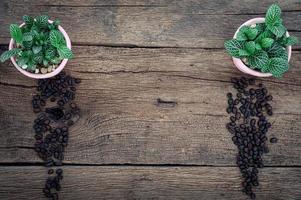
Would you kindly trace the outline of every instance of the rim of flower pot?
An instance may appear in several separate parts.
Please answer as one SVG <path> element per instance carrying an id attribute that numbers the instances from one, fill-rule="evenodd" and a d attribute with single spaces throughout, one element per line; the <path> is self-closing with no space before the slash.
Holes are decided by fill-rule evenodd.
<path id="1" fill-rule="evenodd" d="M 247 74 L 248 74 L 259 77 L 270 77 L 273 75 L 270 73 L 263 73 L 252 69 L 245 65 L 242 60 L 238 58 L 232 57 L 234 63 L 237 68 L 241 71 Z M 263 23 L 265 22 L 265 18 L 260 17 L 258 18 L 254 18 L 247 21 L 240 26 L 235 33 L 233 38 L 235 39 L 238 33 L 241 28 L 242 27 L 247 25 L 248 26 L 253 25 L 259 23 Z M 290 46 L 289 45 L 286 49 L 288 53 L 288 62 L 289 62 L 291 57 L 292 47 Z M 289 34 L 287 31 L 286 34 L 287 38 L 289 35 Z"/>
<path id="2" fill-rule="evenodd" d="M 58 65 L 54 71 L 44 74 L 38 74 L 29 72 L 19 66 L 18 65 L 14 57 L 12 57 L 10 58 L 13 64 L 17 69 L 20 72 L 24 75 L 31 78 L 37 79 L 41 79 L 50 78 L 56 75 L 61 72 L 67 63 L 68 59 L 63 59 L 61 63 Z M 65 30 L 59 25 L 58 28 L 59 30 L 63 35 L 66 41 L 66 45 L 70 50 L 71 48 L 71 42 L 69 37 Z M 11 38 L 9 45 L 9 50 L 11 50 L 14 46 L 15 43 L 13 39 Z M 18 27 L 21 27 L 25 25 L 25 23 L 23 23 Z M 53 21 L 52 20 L 48 20 L 49 23 L 53 23 Z"/>

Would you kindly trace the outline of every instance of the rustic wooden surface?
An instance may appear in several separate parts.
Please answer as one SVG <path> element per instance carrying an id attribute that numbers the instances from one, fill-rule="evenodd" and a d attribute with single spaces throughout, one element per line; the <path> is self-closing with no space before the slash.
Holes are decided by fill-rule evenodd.
<path id="1" fill-rule="evenodd" d="M 233 91 L 229 82 L 230 77 L 242 75 L 234 68 L 230 58 L 223 49 L 223 42 L 232 36 L 238 26 L 247 19 L 263 15 L 267 6 L 274 1 L 249 1 L 245 0 L 203 1 L 192 0 L 174 1 L 170 0 L 160 1 L 107 1 L 87 0 L 57 1 L 1 0 L 0 5 L 0 52 L 6 49 L 9 35 L 6 27 L 11 23 L 20 22 L 21 15 L 46 13 L 55 18 L 59 18 L 71 38 L 76 57 L 67 64 L 66 71 L 83 80 L 78 89 L 77 101 L 82 110 L 81 120 L 71 129 L 70 141 L 65 157 L 63 189 L 61 193 L 62 199 L 247 199 L 240 191 L 240 175 L 235 165 L 236 148 L 232 143 L 231 138 L 225 127 L 228 118 L 225 112 L 227 91 Z M 34 143 L 32 122 L 35 117 L 31 110 L 30 101 L 35 91 L 36 82 L 20 75 L 9 62 L 0 65 L 0 199 L 43 199 L 41 189 L 47 175 L 42 163 L 33 150 Z M 262 79 L 273 95 L 274 116 L 270 118 L 273 126 L 268 135 L 278 137 L 279 143 L 270 145 L 270 153 L 264 157 L 266 167 L 260 172 L 260 186 L 256 191 L 258 199 L 301 199 L 301 52 L 300 44 L 293 49 L 290 71 L 281 79 Z M 290 32 L 301 38 L 301 2 L 297 0 L 279 1 L 283 11 L 284 20 Z M 159 103 L 158 98 L 172 103 Z"/>

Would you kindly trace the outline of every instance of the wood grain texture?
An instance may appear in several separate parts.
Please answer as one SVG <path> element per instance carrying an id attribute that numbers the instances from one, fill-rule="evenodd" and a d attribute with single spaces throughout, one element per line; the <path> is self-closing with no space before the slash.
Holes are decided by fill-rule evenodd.
<path id="1" fill-rule="evenodd" d="M 159 49 L 84 47 L 75 47 L 74 51 L 77 56 L 68 64 L 67 69 L 72 75 L 82 78 L 82 84 L 78 87 L 77 101 L 82 110 L 82 119 L 72 128 L 70 141 L 66 154 L 65 163 L 116 164 L 121 163 L 144 164 L 185 164 L 208 165 L 235 165 L 234 159 L 236 152 L 236 148 L 232 143 L 230 134 L 226 131 L 225 127 L 228 117 L 225 112 L 227 91 L 233 91 L 229 82 L 229 77 L 242 75 L 233 66 L 230 59 L 222 50 L 173 49 Z M 0 162 L 4 163 L 25 162 L 40 162 L 31 148 L 34 142 L 32 127 L 34 116 L 29 103 L 34 91 L 35 82 L 22 76 L 12 67 L 1 63 L 0 72 L 0 134 Z M 266 79 L 265 83 L 274 97 L 274 115 L 271 119 L 273 126 L 268 135 L 278 137 L 279 143 L 270 146 L 272 151 L 265 157 L 266 165 L 273 166 L 301 165 L 301 143 L 300 136 L 301 120 L 300 52 L 294 52 L 291 70 L 281 79 Z M 158 104 L 158 99 L 176 102 L 173 104 Z"/>
<path id="2" fill-rule="evenodd" d="M 240 177 L 238 169 L 229 167 L 162 167 L 114 167 L 84 166 L 80 167 L 68 166 L 64 168 L 64 179 L 62 182 L 62 190 L 60 193 L 60 199 L 71 199 L 75 200 L 90 199 L 154 199 L 163 200 L 180 199 L 217 200 L 221 199 L 238 200 L 247 200 L 248 198 L 242 194 L 241 190 Z M 0 177 L 3 179 L 0 183 L 0 198 L 8 200 L 23 199 L 31 200 L 43 198 L 41 191 L 47 177 L 46 169 L 42 167 L 0 167 Z M 293 168 L 264 168 L 259 172 L 260 186 L 255 190 L 258 200 L 297 200 L 301 198 L 301 170 Z"/>
<path id="3" fill-rule="evenodd" d="M 70 1 L 59 1 L 27 0 L 23 1 L 15 0 L 1 0 L 0 5 L 0 44 L 8 44 L 9 36 L 8 28 L 10 23 L 20 23 L 22 15 L 26 14 L 35 16 L 44 13 L 48 14 L 52 18 L 58 18 L 62 21 L 62 25 L 68 33 L 73 43 L 80 44 L 91 44 L 115 46 L 154 46 L 208 48 L 223 48 L 224 41 L 231 38 L 238 27 L 247 20 L 255 17 L 264 16 L 265 11 L 270 4 L 274 2 L 273 0 L 263 1 L 232 0 L 214 1 L 185 0 L 179 1 L 175 0 L 161 1 L 118 1 L 114 0 L 108 1 L 97 1 L 93 0 L 85 1 L 74 0 Z M 279 2 L 283 9 L 283 18 L 288 30 L 301 39 L 301 3 L 297 0 L 281 0 Z M 300 45 L 296 47 L 300 49 Z"/>

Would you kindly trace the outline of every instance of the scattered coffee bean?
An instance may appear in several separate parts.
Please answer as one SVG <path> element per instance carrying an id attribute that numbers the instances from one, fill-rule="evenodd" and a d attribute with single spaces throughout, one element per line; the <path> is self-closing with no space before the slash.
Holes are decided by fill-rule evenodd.
<path id="1" fill-rule="evenodd" d="M 33 111 L 40 114 L 35 118 L 33 127 L 35 132 L 35 137 L 36 141 L 35 146 L 35 150 L 40 158 L 45 161 L 45 167 L 60 166 L 61 167 L 65 149 L 68 144 L 68 126 L 71 126 L 75 123 L 70 119 L 74 119 L 78 120 L 80 116 L 80 110 L 73 101 L 75 98 L 76 85 L 81 82 L 80 79 L 76 79 L 68 75 L 64 72 L 61 72 L 60 74 L 52 78 L 39 80 L 37 90 L 38 94 L 33 97 L 32 101 Z M 58 199 L 58 193 L 52 192 L 53 188 L 57 191 L 61 190 L 60 182 L 63 178 L 62 173 L 63 173 L 62 169 L 56 169 L 56 177 L 49 177 L 46 181 L 45 188 L 42 190 L 46 197 L 54 199 Z M 57 102 L 57 106 L 51 107 L 46 107 L 48 99 L 51 102 Z M 54 174 L 54 170 L 49 168 L 48 173 L 50 175 Z"/>
<path id="2" fill-rule="evenodd" d="M 263 167 L 262 155 L 269 152 L 266 142 L 268 140 L 266 135 L 271 125 L 265 116 L 273 114 L 272 108 L 268 102 L 274 98 L 268 94 L 267 89 L 261 82 L 256 89 L 255 79 L 247 79 L 243 77 L 241 78 L 231 78 L 232 85 L 237 91 L 236 95 L 237 99 L 233 99 L 234 94 L 230 93 L 227 94 L 228 100 L 227 114 L 235 114 L 230 117 L 230 123 L 227 124 L 227 130 L 231 133 L 233 142 L 237 147 L 238 151 L 236 163 L 240 170 L 243 178 L 242 187 L 243 185 L 243 192 L 248 195 L 251 199 L 255 199 L 256 196 L 252 188 L 259 185 L 258 178 L 258 169 Z M 277 138 L 271 138 L 270 142 L 274 143 L 277 142 Z"/>
<path id="3" fill-rule="evenodd" d="M 270 139 L 270 142 L 273 143 L 277 143 L 278 139 L 274 137 Z"/>

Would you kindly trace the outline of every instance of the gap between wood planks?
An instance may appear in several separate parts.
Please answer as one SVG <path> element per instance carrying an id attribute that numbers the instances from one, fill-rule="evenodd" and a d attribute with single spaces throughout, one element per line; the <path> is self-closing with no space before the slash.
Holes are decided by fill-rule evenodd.
<path id="1" fill-rule="evenodd" d="M 107 72 L 97 72 L 81 71 L 77 71 L 73 70 L 73 72 L 91 74 L 104 74 L 108 75 L 121 74 L 127 73 L 132 74 L 136 74 L 155 73 L 160 73 L 167 76 L 172 77 L 176 77 L 192 79 L 203 81 L 221 82 L 224 83 L 231 83 L 230 81 L 213 79 L 209 79 L 196 77 L 192 76 L 185 75 L 167 74 L 171 72 L 172 71 L 127 71 L 123 70 Z M 28 88 L 34 88 L 37 86 L 27 85 L 13 84 L 0 81 L 0 85 L 15 87 Z M 301 85 L 297 84 L 281 82 L 279 82 L 271 80 L 265 80 L 266 82 L 271 83 L 279 84 L 283 85 L 296 86 L 301 86 Z"/>
<path id="2" fill-rule="evenodd" d="M 156 45 L 152 46 L 142 45 L 129 44 L 125 43 L 99 43 L 79 42 L 73 42 L 72 45 L 74 47 L 88 46 L 95 47 L 101 47 L 120 48 L 128 48 L 147 49 L 187 49 L 206 50 L 225 50 L 224 48 L 214 47 L 194 47 L 174 46 L 161 46 Z M 8 44 L 2 43 L 0 43 L 0 50 L 5 50 L 8 48 Z M 301 48 L 297 47 L 295 47 L 291 50 L 294 51 L 301 51 Z M 301 32 L 301 31 L 297 30 L 287 30 L 290 32 Z M 11 38 L 7 38 L 8 41 Z"/>
<path id="3" fill-rule="evenodd" d="M 210 167 L 219 168 L 223 167 L 228 168 L 239 168 L 235 165 L 220 165 L 192 164 L 167 164 L 169 163 L 161 164 L 151 164 L 123 163 L 117 163 L 97 164 L 76 163 L 64 163 L 64 161 L 62 166 L 88 166 L 109 167 L 148 167 L 152 168 L 169 167 L 171 168 L 176 167 Z M 5 163 L 0 163 L 0 167 L 5 166 L 18 166 L 22 167 L 27 166 L 44 166 L 44 162 L 6 162 L 8 163 L 3 162 Z M 265 165 L 264 168 L 301 168 L 301 165 Z M 60 167 L 58 166 L 53 166 L 56 167 Z"/>

